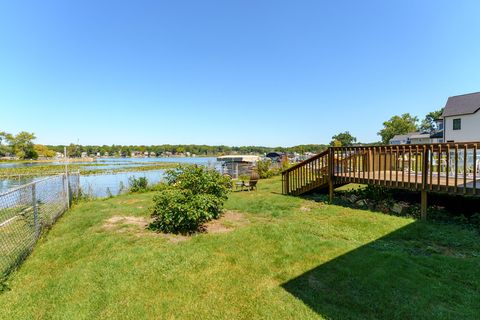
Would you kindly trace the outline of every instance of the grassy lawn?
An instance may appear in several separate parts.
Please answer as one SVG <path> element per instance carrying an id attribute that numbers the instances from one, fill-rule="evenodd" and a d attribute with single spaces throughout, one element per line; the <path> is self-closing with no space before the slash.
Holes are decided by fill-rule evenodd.
<path id="1" fill-rule="evenodd" d="M 230 319 L 234 318 L 247 319 L 390 319 L 477 319 L 480 312 L 480 237 L 478 232 L 451 225 L 418 222 L 414 220 L 319 203 L 310 200 L 280 195 L 280 181 L 276 179 L 261 181 L 256 192 L 234 192 L 225 207 L 241 219 L 231 220 L 223 219 L 221 231 L 202 234 L 188 238 L 157 235 L 143 229 L 140 224 L 147 216 L 146 208 L 150 206 L 153 193 L 120 196 L 112 199 L 80 203 L 62 217 L 47 235 L 43 237 L 23 266 L 10 277 L 7 291 L 0 295 L 0 319 Z"/>

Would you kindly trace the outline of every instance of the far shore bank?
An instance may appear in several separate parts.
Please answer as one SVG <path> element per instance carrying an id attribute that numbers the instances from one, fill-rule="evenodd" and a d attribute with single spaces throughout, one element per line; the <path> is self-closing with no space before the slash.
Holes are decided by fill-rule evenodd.
<path id="1" fill-rule="evenodd" d="M 0 158 L 0 163 L 45 163 L 66 162 L 70 163 L 89 162 L 95 162 L 99 160 L 108 159 L 163 159 L 167 158 L 171 159 L 180 158 L 188 158 L 184 156 L 177 156 L 155 157 L 111 157 L 98 157 L 76 158 L 60 158 L 38 159 L 14 159 Z M 219 157 L 216 155 L 201 155 L 203 156 L 187 157 L 192 159 L 197 158 L 206 158 Z"/>

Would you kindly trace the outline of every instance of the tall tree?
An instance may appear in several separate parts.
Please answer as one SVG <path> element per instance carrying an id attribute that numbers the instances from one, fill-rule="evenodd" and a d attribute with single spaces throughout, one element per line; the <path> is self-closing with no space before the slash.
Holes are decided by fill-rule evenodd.
<path id="1" fill-rule="evenodd" d="M 34 134 L 23 131 L 14 136 L 10 135 L 8 138 L 11 147 L 16 156 L 22 159 L 36 159 L 38 156 L 34 148 L 33 140 L 37 139 Z"/>
<path id="2" fill-rule="evenodd" d="M 401 134 L 405 134 L 419 130 L 417 123 L 418 123 L 418 118 L 409 114 L 410 113 L 406 113 L 399 116 L 397 115 L 392 117 L 387 121 L 383 122 L 383 128 L 377 134 L 381 136 L 383 144 L 387 144 L 395 135 Z"/>
<path id="3" fill-rule="evenodd" d="M 428 113 L 422 121 L 420 127 L 421 131 L 433 132 L 437 130 L 437 124 L 436 120 L 440 118 L 442 118 L 441 117 L 443 113 L 443 107 L 439 110 Z"/>
<path id="4" fill-rule="evenodd" d="M 332 146 L 350 146 L 357 142 L 357 138 L 351 135 L 349 131 L 345 131 L 333 136 L 332 135 L 332 140 L 330 144 Z"/>
<path id="5" fill-rule="evenodd" d="M 34 147 L 35 152 L 40 156 L 48 158 L 51 158 L 55 156 L 56 154 L 56 152 L 55 151 L 48 148 L 47 146 L 39 144 L 35 144 Z"/>

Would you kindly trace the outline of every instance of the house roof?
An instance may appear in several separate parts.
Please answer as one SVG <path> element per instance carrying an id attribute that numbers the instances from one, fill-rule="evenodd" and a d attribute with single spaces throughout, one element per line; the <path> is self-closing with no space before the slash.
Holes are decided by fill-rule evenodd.
<path id="1" fill-rule="evenodd" d="M 257 162 L 260 158 L 259 156 L 249 155 L 225 155 L 227 156 L 223 156 L 217 157 L 217 161 L 232 162 Z"/>
<path id="2" fill-rule="evenodd" d="M 406 140 L 412 137 L 412 136 L 422 134 L 418 132 L 411 132 L 411 133 L 396 135 L 390 140 L 396 141 L 401 140 Z"/>
<path id="3" fill-rule="evenodd" d="M 404 140 L 408 139 L 410 135 L 395 135 L 391 140 L 395 141 Z"/>
<path id="4" fill-rule="evenodd" d="M 428 133 L 416 133 L 412 135 L 411 134 L 410 139 L 421 139 L 430 138 L 430 134 Z"/>
<path id="5" fill-rule="evenodd" d="M 475 92 L 477 93 L 473 93 L 455 96 L 449 97 L 445 106 L 444 111 L 442 115 L 443 117 L 459 115 L 468 114 L 472 114 L 476 112 L 480 109 L 480 92 Z"/>
<path id="6" fill-rule="evenodd" d="M 266 153 L 266 157 L 281 157 L 285 154 L 281 152 L 271 152 L 267 154 Z"/>

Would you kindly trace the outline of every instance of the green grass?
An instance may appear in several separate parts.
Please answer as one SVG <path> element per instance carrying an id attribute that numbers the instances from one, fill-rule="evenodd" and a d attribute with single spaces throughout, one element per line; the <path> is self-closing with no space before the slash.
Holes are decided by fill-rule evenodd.
<path id="1" fill-rule="evenodd" d="M 0 319 L 293 319 L 414 319 L 476 319 L 480 313 L 480 237 L 478 232 L 451 225 L 429 223 L 320 203 L 304 199 L 279 195 L 280 181 L 276 179 L 261 181 L 256 192 L 234 192 L 226 205 L 227 209 L 242 212 L 248 221 L 227 233 L 197 235 L 185 241 L 173 243 L 163 236 L 135 232 L 127 225 L 111 231 L 102 226 L 112 216 L 146 217 L 153 193 L 122 196 L 110 199 L 81 203 L 65 214 L 39 243 L 20 269 L 12 275 L 7 284 L 9 289 L 0 295 Z"/>

